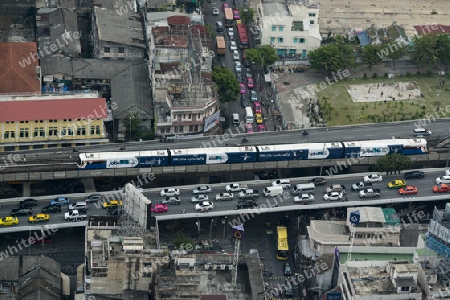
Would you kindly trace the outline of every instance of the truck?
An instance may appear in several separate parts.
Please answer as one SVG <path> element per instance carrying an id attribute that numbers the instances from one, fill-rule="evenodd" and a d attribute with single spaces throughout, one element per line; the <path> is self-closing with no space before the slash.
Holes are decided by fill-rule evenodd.
<path id="1" fill-rule="evenodd" d="M 231 183 L 225 187 L 226 192 L 239 192 L 248 189 L 248 186 L 245 184 L 235 183 Z"/>
<path id="2" fill-rule="evenodd" d="M 82 220 L 87 218 L 87 216 L 85 213 L 81 213 L 77 210 L 71 210 L 73 211 L 66 212 L 64 216 L 65 220 L 68 221 L 73 221 Z"/>
<path id="3" fill-rule="evenodd" d="M 216 36 L 216 43 L 217 51 L 217 55 L 222 55 L 226 54 L 226 51 L 225 40 L 224 36 Z"/>
<path id="4" fill-rule="evenodd" d="M 376 189 L 368 188 L 370 189 L 365 189 L 360 191 L 359 197 L 362 198 L 375 198 L 380 197 L 381 193 L 380 189 Z"/>
<path id="5" fill-rule="evenodd" d="M 372 183 L 366 182 L 361 182 L 363 181 L 356 183 L 352 185 L 352 190 L 355 191 L 360 191 L 368 188 L 372 188 Z"/>
<path id="6" fill-rule="evenodd" d="M 251 189 L 247 189 L 242 191 L 239 193 L 239 198 L 244 199 L 248 199 L 255 198 L 259 197 L 259 191 L 257 190 Z"/>

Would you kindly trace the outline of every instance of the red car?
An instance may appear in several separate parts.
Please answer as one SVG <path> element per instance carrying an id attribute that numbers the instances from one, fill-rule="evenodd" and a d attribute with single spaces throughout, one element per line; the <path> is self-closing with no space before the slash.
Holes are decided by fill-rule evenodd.
<path id="1" fill-rule="evenodd" d="M 262 113 L 261 104 L 258 102 L 254 102 L 254 105 L 255 113 L 260 113 L 260 114 Z"/>
<path id="2" fill-rule="evenodd" d="M 155 204 L 155 206 L 151 208 L 151 212 L 154 213 L 164 213 L 168 211 L 168 205 L 166 204 Z"/>
<path id="3" fill-rule="evenodd" d="M 240 92 L 241 94 L 245 94 L 246 92 L 245 85 L 241 83 L 240 84 Z"/>
<path id="4" fill-rule="evenodd" d="M 234 11 L 233 9 L 233 19 L 236 20 L 240 20 L 240 15 L 239 11 L 235 9 Z"/>
<path id="5" fill-rule="evenodd" d="M 246 132 L 247 133 L 253 133 L 253 125 L 251 124 L 245 124 Z"/>
<path id="6" fill-rule="evenodd" d="M 408 195 L 417 194 L 418 192 L 418 188 L 415 186 L 405 186 L 407 187 L 403 187 L 398 190 L 400 195 Z"/>
<path id="7" fill-rule="evenodd" d="M 254 83 L 252 78 L 247 78 L 247 85 L 249 89 L 253 89 L 254 87 Z"/>
<path id="8" fill-rule="evenodd" d="M 223 7 L 223 11 L 225 11 L 225 8 L 229 8 L 229 5 L 226 3 L 224 3 L 222 9 Z"/>
<path id="9" fill-rule="evenodd" d="M 266 130 L 265 125 L 261 124 L 260 123 L 257 127 L 258 132 L 265 132 Z"/>
<path id="10" fill-rule="evenodd" d="M 450 185 L 446 184 L 439 184 L 441 185 L 437 185 L 433 186 L 432 191 L 435 193 L 446 193 L 450 191 Z"/>

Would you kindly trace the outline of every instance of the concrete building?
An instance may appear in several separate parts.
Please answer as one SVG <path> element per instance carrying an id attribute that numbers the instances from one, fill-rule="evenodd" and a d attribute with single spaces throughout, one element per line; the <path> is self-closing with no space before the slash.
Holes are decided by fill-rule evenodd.
<path id="1" fill-rule="evenodd" d="M 275 48 L 279 56 L 286 56 L 290 55 L 306 59 L 309 51 L 317 49 L 320 45 L 322 40 L 319 30 L 319 5 L 306 0 L 299 1 L 287 0 L 280 0 L 272 1 L 262 0 L 257 7 L 256 16 L 256 25 L 261 33 L 261 45 L 270 45 Z"/>
<path id="2" fill-rule="evenodd" d="M 422 291 L 417 281 L 418 275 L 418 269 L 417 265 L 404 261 L 350 261 L 340 266 L 338 283 L 342 291 L 343 299 L 364 300 L 386 299 L 387 300 L 400 300 L 402 299 L 409 300 L 413 299 L 418 300 L 422 300 Z"/>

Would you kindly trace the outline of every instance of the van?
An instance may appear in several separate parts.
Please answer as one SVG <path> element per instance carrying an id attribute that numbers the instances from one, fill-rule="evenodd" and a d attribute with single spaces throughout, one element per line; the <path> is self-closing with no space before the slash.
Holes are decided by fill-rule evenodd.
<path id="1" fill-rule="evenodd" d="M 234 126 L 238 126 L 240 124 L 239 115 L 240 114 L 233 114 L 232 117 L 232 122 Z"/>
<path id="2" fill-rule="evenodd" d="M 219 32 L 223 32 L 224 30 L 224 26 L 222 22 L 220 21 L 216 21 L 216 31 Z"/>
<path id="3" fill-rule="evenodd" d="M 271 187 L 266 187 L 263 191 L 265 197 L 271 196 L 272 197 L 278 196 L 282 196 L 283 192 L 283 187 L 281 186 L 269 186 Z"/>
<path id="4" fill-rule="evenodd" d="M 246 108 L 245 106 L 245 118 L 246 124 L 253 124 L 253 120 L 254 116 L 253 115 L 253 111 L 251 107 L 247 106 Z"/>
<path id="5" fill-rule="evenodd" d="M 432 132 L 431 131 L 424 128 L 417 128 L 413 130 L 413 136 L 418 137 L 430 136 Z"/>
<path id="6" fill-rule="evenodd" d="M 86 201 L 78 201 L 69 205 L 69 211 L 71 210 L 75 210 L 86 211 L 88 205 Z"/>
<path id="7" fill-rule="evenodd" d="M 305 193 L 315 193 L 315 184 L 313 183 L 307 183 L 303 184 L 296 184 L 293 189 L 293 191 L 292 191 L 294 195 Z"/>
<path id="8" fill-rule="evenodd" d="M 291 186 L 290 180 L 286 179 L 280 179 L 278 180 L 277 180 L 273 182 L 272 181 L 272 186 L 280 186 L 284 189 L 292 187 Z"/>
<path id="9" fill-rule="evenodd" d="M 436 178 L 436 184 L 442 184 L 442 183 L 446 184 L 450 184 L 450 176 L 444 175 L 446 176 L 443 176 Z"/>

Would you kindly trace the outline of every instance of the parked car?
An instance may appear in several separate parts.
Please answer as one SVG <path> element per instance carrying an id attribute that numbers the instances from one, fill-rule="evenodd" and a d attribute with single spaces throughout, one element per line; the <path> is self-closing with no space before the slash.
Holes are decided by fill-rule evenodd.
<path id="1" fill-rule="evenodd" d="M 200 195 L 197 195 L 191 198 L 191 202 L 194 203 L 198 203 L 206 201 L 210 200 L 209 199 L 208 195 L 202 194 L 198 194 Z"/>
<path id="2" fill-rule="evenodd" d="M 168 205 L 166 204 L 155 204 L 154 207 L 151 208 L 151 212 L 154 213 L 164 213 L 168 211 Z"/>
<path id="3" fill-rule="evenodd" d="M 41 212 L 45 214 L 50 213 L 59 213 L 61 212 L 61 208 L 60 206 L 52 205 L 48 205 L 44 207 L 43 207 L 41 211 Z"/>
<path id="4" fill-rule="evenodd" d="M 325 185 L 327 182 L 325 178 L 319 177 L 318 178 L 314 178 L 308 181 L 311 183 L 314 183 L 316 185 Z"/>
<path id="5" fill-rule="evenodd" d="M 176 196 L 172 196 L 165 198 L 162 202 L 162 204 L 171 204 L 180 205 L 181 202 L 180 197 Z"/>
<path id="6" fill-rule="evenodd" d="M 203 210 L 209 211 L 214 209 L 214 204 L 212 202 L 208 201 L 202 201 L 204 202 L 197 203 L 195 206 L 195 210 L 198 211 L 205 211 Z"/>
<path id="7" fill-rule="evenodd" d="M 58 197 L 56 198 L 52 200 L 51 199 L 50 205 L 58 205 L 56 206 L 69 205 L 70 203 L 70 199 L 65 197 Z"/>
<path id="8" fill-rule="evenodd" d="M 212 7 L 212 15 L 219 15 L 219 9 L 216 7 Z"/>
<path id="9" fill-rule="evenodd" d="M 32 198 L 29 198 L 19 202 L 19 206 L 23 208 L 25 208 L 34 207 L 38 205 L 38 201 L 37 200 Z"/>
<path id="10" fill-rule="evenodd" d="M 364 182 L 368 182 L 372 183 L 377 182 L 381 182 L 383 179 L 382 175 L 378 174 L 374 173 L 376 174 L 371 174 L 367 176 L 364 177 Z"/>
<path id="11" fill-rule="evenodd" d="M 208 193 L 212 192 L 212 190 L 210 186 L 206 185 L 201 185 L 203 186 L 199 186 L 193 189 L 192 192 L 194 194 L 201 194 Z"/>
<path id="12" fill-rule="evenodd" d="M 29 208 L 20 208 L 16 209 L 12 209 L 10 215 L 13 216 L 22 216 L 26 215 L 28 216 L 33 214 L 33 210 Z"/>
<path id="13" fill-rule="evenodd" d="M 161 189 L 160 196 L 162 197 L 179 196 L 180 194 L 180 190 L 175 188 L 166 188 L 162 190 Z"/>
<path id="14" fill-rule="evenodd" d="M 402 195 L 406 195 L 417 194 L 418 192 L 418 188 L 415 186 L 406 186 L 399 189 L 399 194 Z"/>

